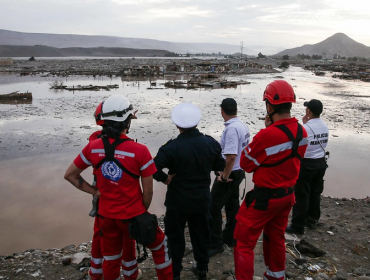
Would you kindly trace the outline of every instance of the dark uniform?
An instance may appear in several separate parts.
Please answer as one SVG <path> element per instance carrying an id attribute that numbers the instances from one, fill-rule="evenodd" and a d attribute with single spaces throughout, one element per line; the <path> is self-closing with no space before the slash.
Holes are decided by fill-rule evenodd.
<path id="1" fill-rule="evenodd" d="M 154 179 L 158 181 L 165 182 L 169 176 L 161 170 L 168 167 L 168 174 L 175 174 L 167 189 L 165 205 L 167 207 L 165 219 L 165 233 L 169 239 L 169 243 L 172 255 L 174 277 L 179 276 L 182 269 L 182 264 L 181 264 L 185 249 L 185 243 L 184 230 L 187 221 L 189 229 L 194 255 L 198 269 L 207 271 L 209 259 L 208 252 L 210 245 L 210 208 L 211 202 L 210 185 L 211 181 L 210 172 L 224 170 L 225 162 L 221 155 L 221 146 L 216 140 L 209 136 L 203 135 L 198 129 L 194 128 L 180 133 L 176 139 L 171 140 L 160 148 L 154 161 L 158 171 L 154 175 Z"/>

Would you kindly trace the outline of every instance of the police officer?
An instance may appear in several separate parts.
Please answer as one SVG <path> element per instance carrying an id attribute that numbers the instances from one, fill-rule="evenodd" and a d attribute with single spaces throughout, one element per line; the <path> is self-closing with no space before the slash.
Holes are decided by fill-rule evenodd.
<path id="1" fill-rule="evenodd" d="M 305 109 L 305 115 L 302 120 L 305 128 L 308 134 L 308 147 L 300 167 L 300 173 L 295 188 L 296 203 L 293 207 L 291 225 L 287 226 L 286 233 L 303 234 L 305 225 L 311 229 L 316 229 L 320 216 L 320 212 L 321 194 L 324 188 L 324 177 L 327 166 L 325 158 L 329 134 L 328 128 L 326 124 L 320 117 L 323 110 L 323 106 L 321 100 L 314 99 L 304 102 Z"/>
<path id="2" fill-rule="evenodd" d="M 194 255 L 197 265 L 191 269 L 198 279 L 206 279 L 209 260 L 208 252 L 210 243 L 210 206 L 211 202 L 210 187 L 211 178 L 209 174 L 212 170 L 216 171 L 223 170 L 225 162 L 221 155 L 221 148 L 218 142 L 210 136 L 204 135 L 196 128 L 201 118 L 201 111 L 193 103 L 181 103 L 172 110 L 172 120 L 180 132 L 177 138 L 169 141 L 159 149 L 154 161 L 158 171 L 154 175 L 154 179 L 168 185 L 165 202 L 166 212 L 164 221 L 165 225 L 165 232 L 168 237 L 172 255 L 174 279 L 179 280 L 185 248 L 184 228 L 187 222 Z M 168 168 L 168 175 L 161 170 Z"/>
<path id="3" fill-rule="evenodd" d="M 288 221 L 288 216 L 294 202 L 293 188 L 298 177 L 300 162 L 307 148 L 307 132 L 290 113 L 291 108 L 296 99 L 293 89 L 285 80 L 277 80 L 267 85 L 263 98 L 266 108 L 267 114 L 265 118 L 265 129 L 260 130 L 254 137 L 252 142 L 245 148 L 242 154 L 240 165 L 246 172 L 253 174 L 254 189 L 248 193 L 240 208 L 236 217 L 237 223 L 233 237 L 237 240 L 234 251 L 235 271 L 235 278 L 239 280 L 252 280 L 254 272 L 254 247 L 263 230 L 263 251 L 264 259 L 267 270 L 264 274 L 264 279 L 271 280 L 283 280 L 285 276 L 285 238 L 284 234 Z"/>
<path id="4" fill-rule="evenodd" d="M 152 157 L 147 147 L 132 140 L 127 135 L 130 128 L 133 111 L 132 105 L 127 98 L 121 95 L 112 95 L 104 103 L 102 110 L 101 119 L 104 120 L 105 126 L 102 133 L 105 137 L 89 142 L 71 164 L 65 174 L 65 179 L 80 190 L 99 197 L 99 211 L 98 221 L 101 232 L 101 249 L 104 260 L 102 266 L 104 280 L 113 280 L 120 279 L 120 265 L 122 268 L 122 272 L 126 280 L 134 280 L 140 278 L 140 272 L 135 255 L 135 240 L 131 238 L 129 231 L 130 219 L 146 212 L 150 205 L 153 194 L 153 175 L 156 171 Z M 168 253 L 167 238 L 157 226 L 155 241 L 147 245 L 152 252 L 158 278 L 162 280 L 172 280 L 172 262 Z M 81 171 L 92 165 L 95 169 L 97 189 L 93 187 L 81 177 Z"/>

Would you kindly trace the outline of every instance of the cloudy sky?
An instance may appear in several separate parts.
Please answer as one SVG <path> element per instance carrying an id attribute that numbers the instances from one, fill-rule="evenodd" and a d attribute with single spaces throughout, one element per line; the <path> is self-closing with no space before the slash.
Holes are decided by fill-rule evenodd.
<path id="1" fill-rule="evenodd" d="M 222 43 L 239 45 L 242 40 L 245 46 L 254 45 L 290 48 L 301 46 L 305 44 L 315 44 L 339 32 L 344 33 L 353 39 L 370 47 L 370 13 L 367 0 L 307 0 L 303 1 L 285 0 L 0 0 L 0 29 L 24 32 L 93 35 L 106 35 L 136 38 L 148 38 L 175 42 Z"/>

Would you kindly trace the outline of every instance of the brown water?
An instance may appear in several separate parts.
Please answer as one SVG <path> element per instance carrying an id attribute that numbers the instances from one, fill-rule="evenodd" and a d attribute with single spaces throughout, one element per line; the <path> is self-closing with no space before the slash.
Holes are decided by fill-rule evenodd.
<path id="1" fill-rule="evenodd" d="M 0 86 L 0 94 L 15 91 L 31 91 L 35 95 L 32 104 L 8 105 L 0 105 L 0 167 L 0 223 L 2 227 L 0 234 L 0 256 L 32 248 L 50 248 L 82 243 L 91 240 L 93 219 L 88 216 L 91 206 L 91 197 L 77 190 L 62 178 L 66 168 L 87 142 L 88 136 L 98 128 L 93 122 L 92 114 L 97 104 L 112 93 L 124 93 L 139 111 L 137 120 L 133 123 L 130 136 L 147 145 L 154 156 L 160 146 L 172 137 L 176 137 L 177 132 L 170 119 L 170 110 L 177 104 L 183 101 L 192 102 L 198 105 L 202 112 L 202 119 L 199 125 L 201 131 L 218 139 L 223 129 L 223 123 L 220 113 L 219 104 L 224 97 L 234 97 L 239 105 L 239 116 L 249 124 L 252 136 L 263 126 L 263 121 L 259 120 L 264 114 L 262 93 L 267 83 L 275 79 L 277 75 L 252 75 L 232 78 L 250 80 L 251 85 L 242 85 L 235 89 L 201 90 L 147 89 L 148 83 L 123 82 L 119 79 L 102 79 L 98 80 L 83 78 L 65 80 L 67 85 L 88 84 L 104 85 L 109 84 L 119 84 L 120 90 L 108 92 L 57 92 L 48 90 L 50 81 L 35 81 L 29 78 L 24 82 L 18 78 L 10 77 L 2 78 Z M 298 99 L 293 111 L 296 118 L 301 119 L 304 113 L 303 102 L 312 98 L 322 99 L 325 107 L 323 118 L 328 124 L 331 136 L 328 147 L 331 153 L 324 194 L 329 196 L 363 198 L 370 194 L 368 184 L 370 177 L 368 170 L 370 159 L 368 151 L 369 135 L 369 100 L 370 84 L 335 80 L 329 77 L 317 77 L 298 68 L 292 68 L 281 75 L 294 86 Z M 155 183 L 154 196 L 150 211 L 161 216 L 165 210 L 163 204 L 166 188 L 163 184 Z M 87 180 L 91 180 L 91 170 L 86 170 L 83 175 Z M 247 188 L 252 188 L 251 176 L 247 176 Z"/>

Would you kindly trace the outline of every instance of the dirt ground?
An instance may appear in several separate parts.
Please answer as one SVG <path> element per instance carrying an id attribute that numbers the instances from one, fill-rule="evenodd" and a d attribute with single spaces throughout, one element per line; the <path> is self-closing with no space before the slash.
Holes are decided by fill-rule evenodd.
<path id="1" fill-rule="evenodd" d="M 287 278 L 298 279 L 370 279 L 370 237 L 369 233 L 370 225 L 370 199 L 341 199 L 329 197 L 323 197 L 321 226 L 316 230 L 308 230 L 298 239 L 290 235 L 286 235 L 287 241 L 287 255 L 286 268 Z M 24 252 L 0 257 L 0 279 L 16 279 L 20 280 L 33 279 L 87 279 L 86 275 L 89 264 L 91 242 L 76 246 L 72 245 L 59 249 L 40 250 L 36 249 L 28 250 Z M 232 248 L 225 247 L 224 252 L 211 258 L 209 265 L 208 279 L 233 279 L 233 270 L 234 264 Z M 187 247 L 183 263 L 184 269 L 181 275 L 181 279 L 196 279 L 190 270 L 194 262 L 190 241 L 187 234 Z M 264 266 L 262 251 L 262 243 L 259 239 L 255 251 L 255 275 L 263 278 Z M 143 279 L 156 279 L 156 275 L 153 261 L 149 258 L 139 265 L 143 275 Z M 305 247 L 298 247 L 302 239 L 317 248 L 303 253 Z M 316 250 L 320 249 L 325 253 L 319 258 L 315 258 Z M 304 259 L 309 262 L 301 265 L 297 263 L 297 258 Z M 68 262 L 70 256 L 73 263 L 64 265 L 63 260 Z M 297 251 L 294 247 L 301 248 L 301 252 Z M 161 219 L 159 224 L 163 226 Z"/>

